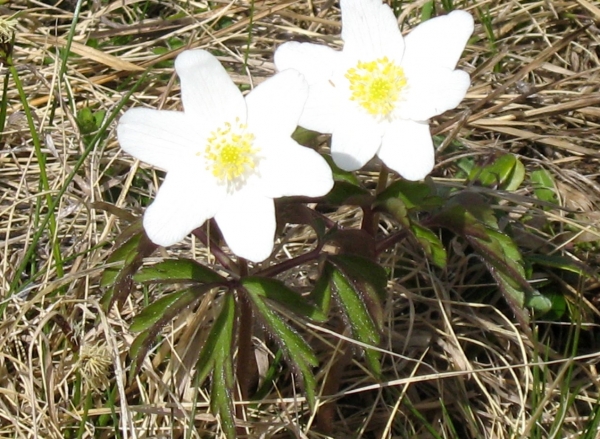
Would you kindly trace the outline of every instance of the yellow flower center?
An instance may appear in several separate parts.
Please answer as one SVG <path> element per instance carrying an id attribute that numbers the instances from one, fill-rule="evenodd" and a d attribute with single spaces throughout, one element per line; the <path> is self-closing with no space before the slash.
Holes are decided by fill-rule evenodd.
<path id="1" fill-rule="evenodd" d="M 390 116 L 396 107 L 398 101 L 401 97 L 401 92 L 405 88 L 407 81 L 402 68 L 389 60 L 386 56 L 375 61 L 367 62 L 363 62 L 359 61 L 356 67 L 351 68 L 346 72 L 345 77 L 350 81 L 351 100 L 356 102 L 370 114 L 374 116 L 386 118 Z"/>
<path id="2" fill-rule="evenodd" d="M 246 131 L 248 126 L 241 124 L 237 118 L 234 124 L 225 123 L 223 127 L 217 129 L 211 133 L 207 141 L 207 145 L 204 152 L 204 157 L 207 164 L 207 168 L 220 183 L 228 185 L 228 190 L 236 190 L 243 186 L 250 175 L 256 170 L 260 157 L 258 154 L 259 149 L 253 146 L 254 139 L 254 135 Z"/>

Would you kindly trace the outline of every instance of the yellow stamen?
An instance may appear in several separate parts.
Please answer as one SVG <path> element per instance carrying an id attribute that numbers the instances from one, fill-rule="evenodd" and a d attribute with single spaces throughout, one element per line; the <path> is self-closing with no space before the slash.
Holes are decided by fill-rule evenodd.
<path id="1" fill-rule="evenodd" d="M 401 92 L 405 88 L 407 81 L 402 68 L 384 57 L 370 62 L 363 62 L 359 61 L 356 67 L 351 68 L 347 71 L 345 77 L 350 81 L 350 89 L 352 93 L 350 99 L 355 101 L 371 115 L 385 118 L 390 117 L 397 104 L 401 97 Z"/>
<path id="2" fill-rule="evenodd" d="M 211 171 L 212 175 L 219 180 L 219 183 L 228 185 L 228 190 L 236 190 L 245 184 L 246 179 L 255 171 L 260 159 L 258 154 L 259 149 L 253 146 L 254 139 L 254 135 L 247 132 L 247 125 L 241 124 L 237 118 L 234 125 L 228 123 L 212 132 L 207 141 L 207 145 L 204 151 L 204 157 L 207 163 L 207 170 Z"/>

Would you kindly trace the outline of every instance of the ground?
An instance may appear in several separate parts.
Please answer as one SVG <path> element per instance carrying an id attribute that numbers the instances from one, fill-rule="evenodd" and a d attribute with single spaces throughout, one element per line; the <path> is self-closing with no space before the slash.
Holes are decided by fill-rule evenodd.
<path id="1" fill-rule="evenodd" d="M 516 241 L 522 254 L 547 256 L 546 264 L 530 265 L 529 282 L 556 300 L 550 313 L 542 315 L 510 305 L 480 260 L 459 238 L 439 232 L 449 254 L 445 270 L 432 266 L 415 242 L 402 242 L 380 259 L 389 274 L 383 317 L 381 376 L 369 372 L 359 349 L 351 349 L 339 318 L 324 326 L 300 321 L 298 328 L 318 352 L 318 410 L 309 409 L 287 365 L 274 363 L 277 345 L 258 336 L 253 339 L 259 372 L 275 369 L 275 380 L 257 400 L 241 402 L 237 424 L 238 437 L 388 438 L 596 438 L 600 421 L 598 365 L 600 356 L 597 266 L 600 262 L 598 159 L 600 155 L 600 4 L 590 1 L 439 0 L 407 2 L 390 0 L 403 33 L 427 18 L 456 9 L 468 10 L 475 18 L 475 32 L 457 66 L 471 74 L 472 85 L 462 105 L 430 121 L 437 148 L 433 181 L 441 187 L 472 187 L 506 217 L 500 227 Z M 339 3 L 328 0 L 269 1 L 60 1 L 0 1 L 1 30 L 16 39 L 2 38 L 2 64 L 3 90 L 0 111 L 0 377 L 0 437 L 73 438 L 78 437 L 220 437 L 220 426 L 209 408 L 207 388 L 195 386 L 186 366 L 194 363 L 197 350 L 188 350 L 201 309 L 183 312 L 163 329 L 159 342 L 135 377 L 128 376 L 132 318 L 162 292 L 156 288 L 137 287 L 119 310 L 103 306 L 103 274 L 121 233 L 144 212 L 165 175 L 121 152 L 115 133 L 117 118 L 130 106 L 181 110 L 179 87 L 173 67 L 174 57 L 186 48 L 205 48 L 218 57 L 244 92 L 274 74 L 273 50 L 285 40 L 313 41 L 341 48 Z M 522 183 L 510 190 L 477 181 L 465 167 L 483 166 L 510 152 L 524 167 Z M 207 251 L 196 238 L 155 253 L 144 261 L 148 265 L 167 256 L 184 255 L 207 261 Z M 298 253 L 315 238 L 306 227 L 288 226 L 285 238 Z M 279 278 L 303 288 L 311 287 L 317 268 L 314 264 Z M 326 213 L 341 224 L 351 225 L 359 221 L 357 209 L 349 207 Z M 373 163 L 358 174 L 366 187 L 374 187 L 380 167 Z M 326 152 L 328 136 L 311 137 L 311 146 Z M 384 216 L 379 229 L 389 230 Z"/>

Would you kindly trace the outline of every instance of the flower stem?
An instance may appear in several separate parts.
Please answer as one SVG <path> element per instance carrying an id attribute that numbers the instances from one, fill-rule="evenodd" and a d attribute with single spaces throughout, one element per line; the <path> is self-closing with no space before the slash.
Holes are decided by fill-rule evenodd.
<path id="1" fill-rule="evenodd" d="M 258 272 L 254 273 L 254 275 L 264 277 L 273 277 L 281 273 L 293 268 L 297 267 L 302 264 L 309 262 L 318 258 L 321 253 L 322 245 L 318 244 L 316 248 L 308 252 L 298 256 L 291 259 L 286 260 L 277 264 L 266 268 Z"/>
<path id="2" fill-rule="evenodd" d="M 235 265 L 229 256 L 214 242 L 210 239 L 208 235 L 203 228 L 199 228 L 192 231 L 193 235 L 197 237 L 210 251 L 217 261 L 225 268 L 233 272 Z"/>
<path id="3" fill-rule="evenodd" d="M 372 207 L 363 207 L 363 219 L 361 227 L 364 231 L 368 232 L 372 236 L 376 236 L 378 228 L 379 220 L 379 213 L 373 211 Z M 387 187 L 389 173 L 388 168 L 382 162 L 378 178 L 376 189 L 376 195 L 377 195 L 384 191 Z"/>

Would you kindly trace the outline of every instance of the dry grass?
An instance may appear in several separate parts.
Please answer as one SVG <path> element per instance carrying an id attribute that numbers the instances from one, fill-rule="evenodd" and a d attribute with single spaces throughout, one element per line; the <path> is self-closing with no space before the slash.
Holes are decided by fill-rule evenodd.
<path id="1" fill-rule="evenodd" d="M 329 0 L 255 1 L 253 13 L 248 1 L 84 1 L 73 32 L 72 53 L 62 65 L 76 2 L 14 1 L 0 5 L 0 14 L 11 15 L 18 11 L 14 61 L 29 100 L 46 163 L 40 164 L 14 82 L 8 80 L 7 121 L 0 146 L 0 296 L 4 310 L 0 322 L 0 438 L 133 437 L 214 437 L 219 423 L 209 414 L 205 389 L 196 389 L 184 366 L 193 363 L 193 351 L 186 354 L 187 340 L 197 340 L 198 312 L 180 316 L 164 333 L 162 342 L 131 384 L 126 381 L 127 354 L 133 335 L 127 325 L 144 304 L 146 290 L 131 297 L 121 312 L 105 314 L 98 301 L 102 294 L 99 282 L 111 244 L 127 222 L 113 211 L 94 208 L 104 201 L 137 216 L 159 185 L 160 175 L 120 151 L 112 125 L 95 145 L 77 122 L 85 107 L 110 114 L 145 69 L 152 68 L 126 106 L 179 109 L 179 90 L 171 62 L 185 47 L 202 47 L 217 53 L 240 86 L 248 88 L 273 74 L 272 53 L 277 44 L 290 39 L 319 41 L 338 47 L 340 26 L 337 5 Z M 598 282 L 559 272 L 549 274 L 571 307 L 571 320 L 533 322 L 527 329 L 518 324 L 480 265 L 464 255 L 458 243 L 450 247 L 447 271 L 431 269 L 419 251 L 409 244 L 398 246 L 387 262 L 392 271 L 383 346 L 385 383 L 372 378 L 359 357 L 350 357 L 352 342 L 341 338 L 330 327 L 304 326 L 307 333 L 322 353 L 319 380 L 336 373 L 340 383 L 334 394 L 322 388 L 319 414 L 311 413 L 293 387 L 294 378 L 282 369 L 268 395 L 258 403 L 247 404 L 247 418 L 238 420 L 248 437 L 419 438 L 596 438 L 594 418 L 600 416 L 597 365 L 600 359 Z M 598 162 L 600 155 L 600 7 L 590 0 L 554 1 L 473 0 L 454 3 L 476 16 L 475 34 L 459 64 L 472 75 L 473 85 L 461 107 L 434 120 L 433 132 L 447 136 L 439 151 L 434 177 L 453 183 L 459 159 L 470 156 L 483 163 L 501 151 L 517 154 L 529 170 L 546 169 L 556 178 L 562 209 L 545 210 L 523 202 L 533 189 L 528 179 L 517 194 L 500 195 L 497 202 L 517 215 L 532 214 L 552 222 L 552 228 L 540 231 L 538 240 L 524 239 L 523 249 L 542 248 L 598 266 L 600 188 Z M 56 211 L 55 237 L 46 226 L 38 242 L 33 242 L 48 209 L 46 193 L 53 197 L 65 189 Z M 408 30 L 419 22 L 423 1 L 401 5 L 401 28 Z M 267 368 L 272 346 L 255 339 L 259 367 Z M 202 259 L 206 252 L 188 241 L 167 253 L 190 253 Z M 307 242 L 302 229 L 290 229 L 288 250 Z M 52 241 L 58 242 L 63 268 L 56 267 Z M 34 252 L 18 279 L 16 272 L 31 247 Z M 47 191 L 40 182 L 41 166 L 49 177 Z M 341 221 L 353 221 L 354 212 L 338 212 Z M 316 268 L 308 267 L 297 281 L 301 285 Z"/>

